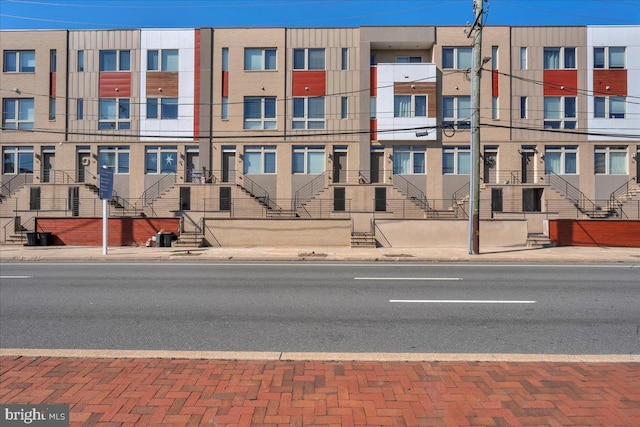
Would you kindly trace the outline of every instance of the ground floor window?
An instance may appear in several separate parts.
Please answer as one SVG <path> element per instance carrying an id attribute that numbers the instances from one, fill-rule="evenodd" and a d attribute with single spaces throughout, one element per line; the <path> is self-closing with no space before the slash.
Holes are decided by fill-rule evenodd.
<path id="1" fill-rule="evenodd" d="M 292 156 L 292 173 L 297 174 L 322 174 L 325 170 L 325 148 L 322 146 L 294 146 Z"/>
<path id="2" fill-rule="evenodd" d="M 146 172 L 148 174 L 169 174 L 177 172 L 177 146 L 150 146 L 146 148 L 145 158 Z"/>
<path id="3" fill-rule="evenodd" d="M 461 175 L 470 174 L 471 159 L 469 147 L 447 147 L 443 149 L 443 174 L 452 174 Z"/>
<path id="4" fill-rule="evenodd" d="M 276 146 L 246 146 L 244 154 L 244 174 L 272 174 L 276 173 Z"/>
<path id="5" fill-rule="evenodd" d="M 398 146 L 394 147 L 393 158 L 393 170 L 394 174 L 426 174 L 426 146 Z"/>
<path id="6" fill-rule="evenodd" d="M 595 166 L 595 174 L 618 175 L 623 175 L 627 174 L 627 146 L 601 146 L 595 148 L 595 154 L 594 158 Z"/>
<path id="7" fill-rule="evenodd" d="M 129 174 L 129 146 L 123 146 L 121 147 L 99 147 L 99 170 L 106 166 L 106 167 L 111 169 L 118 174 Z"/>
<path id="8" fill-rule="evenodd" d="M 3 166 L 2 173 L 5 174 L 33 173 L 34 167 L 34 152 L 32 146 L 22 147 L 9 146 L 3 148 Z"/>
<path id="9" fill-rule="evenodd" d="M 577 147 L 573 146 L 563 146 L 561 147 L 546 147 L 545 150 L 544 160 L 545 164 L 545 173 L 548 174 L 552 173 L 560 175 L 567 174 L 577 174 Z"/>

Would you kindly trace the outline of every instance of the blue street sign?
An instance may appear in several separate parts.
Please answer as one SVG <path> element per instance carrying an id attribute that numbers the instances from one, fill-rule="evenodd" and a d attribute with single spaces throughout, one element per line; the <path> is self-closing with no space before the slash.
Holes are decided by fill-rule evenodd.
<path id="1" fill-rule="evenodd" d="M 103 200 L 109 200 L 112 198 L 113 188 L 113 169 L 104 168 L 100 170 L 99 177 L 99 198 Z"/>

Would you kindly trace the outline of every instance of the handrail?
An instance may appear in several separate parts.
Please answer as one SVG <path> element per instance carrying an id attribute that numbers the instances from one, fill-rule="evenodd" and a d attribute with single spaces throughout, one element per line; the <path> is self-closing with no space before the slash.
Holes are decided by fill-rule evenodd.
<path id="1" fill-rule="evenodd" d="M 637 181 L 637 177 L 633 177 L 628 181 L 623 184 L 615 190 L 610 194 L 609 203 L 609 209 L 614 208 L 618 206 L 621 206 L 625 203 L 619 199 L 620 196 L 624 196 L 628 195 L 631 191 L 632 187 L 631 183 L 635 182 L 634 188 L 640 188 Z"/>
<path id="2" fill-rule="evenodd" d="M 269 194 L 266 190 L 242 173 L 236 170 L 236 184 L 249 193 L 253 198 L 257 199 L 260 203 L 264 205 L 266 209 L 275 210 L 283 210 L 280 206 L 271 199 Z"/>
<path id="3" fill-rule="evenodd" d="M 156 199 L 166 190 L 175 184 L 177 179 L 176 174 L 172 173 L 173 174 L 167 174 L 158 181 L 147 188 L 138 199 L 142 202 L 142 206 L 146 206 L 151 203 Z"/>
<path id="4" fill-rule="evenodd" d="M 4 197 L 8 197 L 28 182 L 27 177 L 34 174 L 26 172 L 21 172 L 15 176 L 5 183 L 1 183 L 0 188 L 0 196 Z"/>
<path id="5" fill-rule="evenodd" d="M 392 181 L 392 186 L 402 193 L 409 199 L 413 201 L 417 206 L 426 211 L 429 207 L 425 193 L 416 186 L 410 182 L 404 177 L 398 174 L 394 174 Z"/>
<path id="6" fill-rule="evenodd" d="M 322 189 L 326 188 L 327 178 L 327 173 L 326 171 L 313 179 L 302 187 L 296 191 L 294 198 L 294 206 L 297 210 L 302 204 L 311 200 L 316 193 L 319 193 L 318 189 L 322 190 Z"/>
<path id="7" fill-rule="evenodd" d="M 470 182 L 466 182 L 466 183 L 462 185 L 462 186 L 452 193 L 452 204 L 453 206 L 457 205 L 457 204 L 468 196 L 470 196 Z"/>
<path id="8" fill-rule="evenodd" d="M 594 216 L 598 208 L 596 204 L 586 196 L 583 192 L 560 176 L 552 171 L 547 171 L 548 182 L 551 187 L 564 192 L 565 198 L 571 200 L 580 211 L 589 216 Z"/>

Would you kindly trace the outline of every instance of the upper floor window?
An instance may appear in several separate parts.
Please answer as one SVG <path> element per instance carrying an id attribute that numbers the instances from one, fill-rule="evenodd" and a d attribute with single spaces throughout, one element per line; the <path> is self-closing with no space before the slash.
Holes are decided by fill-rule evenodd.
<path id="1" fill-rule="evenodd" d="M 159 119 L 163 120 L 178 119 L 178 98 L 147 98 L 147 119 Z"/>
<path id="2" fill-rule="evenodd" d="M 528 54 L 527 47 L 520 47 L 520 55 L 519 59 L 520 67 L 521 70 L 526 70 L 528 67 Z"/>
<path id="3" fill-rule="evenodd" d="M 99 101 L 99 130 L 129 130 L 131 125 L 130 122 L 130 98 L 101 98 Z"/>
<path id="4" fill-rule="evenodd" d="M 348 70 L 349 66 L 349 49 L 347 48 L 342 48 L 341 53 L 341 70 Z"/>
<path id="5" fill-rule="evenodd" d="M 619 118 L 624 119 L 626 115 L 626 97 L 618 96 L 613 96 L 609 97 L 594 97 L 594 118 L 604 118 L 617 119 Z"/>
<path id="6" fill-rule="evenodd" d="M 50 72 L 57 72 L 57 50 L 55 49 L 51 49 L 50 52 Z"/>
<path id="7" fill-rule="evenodd" d="M 594 168 L 596 174 L 619 175 L 627 175 L 627 146 L 595 146 Z"/>
<path id="8" fill-rule="evenodd" d="M 105 147 L 99 147 L 98 152 L 98 164 L 99 170 L 103 169 L 105 166 L 110 169 L 119 174 L 129 174 L 129 155 L 130 151 L 128 146 L 107 146 Z"/>
<path id="9" fill-rule="evenodd" d="M 560 147 L 546 147 L 544 160 L 545 164 L 545 173 L 547 174 L 552 173 L 560 175 L 565 174 L 577 174 L 577 147 L 573 146 L 562 146 Z"/>
<path id="10" fill-rule="evenodd" d="M 377 115 L 377 97 L 370 97 L 370 119 L 376 119 Z"/>
<path id="11" fill-rule="evenodd" d="M 79 50 L 77 53 L 77 71 L 80 72 L 84 72 L 85 65 L 84 58 L 84 50 Z"/>
<path id="12" fill-rule="evenodd" d="M 594 47 L 594 68 L 599 69 L 609 68 L 610 69 L 624 69 L 626 65 L 626 51 L 625 47 Z"/>
<path id="13" fill-rule="evenodd" d="M 470 147 L 445 147 L 443 150 L 443 174 L 469 174 L 471 164 Z"/>
<path id="14" fill-rule="evenodd" d="M 131 71 L 130 62 L 130 50 L 101 50 L 99 56 L 99 70 L 102 72 L 125 71 Z"/>
<path id="15" fill-rule="evenodd" d="M 325 129 L 325 97 L 299 97 L 297 98 L 293 98 L 293 114 L 292 129 Z"/>
<path id="16" fill-rule="evenodd" d="M 394 117 L 427 117 L 427 95 L 394 95 Z"/>
<path id="17" fill-rule="evenodd" d="M 549 96 L 544 98 L 544 129 L 576 129 L 577 122 L 576 101 L 576 97 L 553 97 Z"/>
<path id="18" fill-rule="evenodd" d="M 576 47 L 544 47 L 544 70 L 570 69 L 576 69 Z"/>
<path id="19" fill-rule="evenodd" d="M 175 72 L 179 71 L 179 51 L 176 49 L 165 49 L 161 50 L 147 50 L 147 71 L 156 71 Z"/>
<path id="20" fill-rule="evenodd" d="M 325 49 L 321 48 L 310 48 L 308 49 L 293 49 L 293 70 L 325 70 Z"/>
<path id="21" fill-rule="evenodd" d="M 35 72 L 35 50 L 8 50 L 4 52 L 4 72 Z"/>
<path id="22" fill-rule="evenodd" d="M 442 68 L 447 69 L 470 69 L 472 65 L 472 47 L 444 47 L 442 53 Z"/>
<path id="23" fill-rule="evenodd" d="M 294 146 L 292 156 L 292 173 L 297 174 L 322 174 L 325 170 L 325 148 L 322 146 Z"/>
<path id="24" fill-rule="evenodd" d="M 229 49 L 227 48 L 222 48 L 222 71 L 228 71 L 229 69 Z"/>
<path id="25" fill-rule="evenodd" d="M 470 96 L 460 96 L 458 97 L 443 97 L 443 126 L 452 125 L 459 129 L 470 129 L 471 109 L 471 101 Z"/>
<path id="26" fill-rule="evenodd" d="M 34 108 L 34 98 L 6 98 L 3 100 L 2 121 L 3 129 L 24 130 L 33 130 L 35 113 Z"/>
<path id="27" fill-rule="evenodd" d="M 341 97 L 341 111 L 340 115 L 341 119 L 347 119 L 348 117 L 348 108 L 349 104 L 348 101 L 348 97 Z"/>
<path id="28" fill-rule="evenodd" d="M 426 146 L 395 146 L 393 153 L 393 173 L 406 175 L 415 174 L 425 174 L 426 168 Z"/>
<path id="29" fill-rule="evenodd" d="M 277 50 L 274 48 L 245 48 L 244 67 L 245 70 L 257 71 L 264 70 L 277 70 Z"/>
<path id="30" fill-rule="evenodd" d="M 276 129 L 277 125 L 276 116 L 276 97 L 244 97 L 244 129 L 254 130 L 255 129 Z"/>
<path id="31" fill-rule="evenodd" d="M 528 110 L 527 106 L 528 102 L 527 101 L 527 97 L 522 96 L 521 98 L 520 96 L 520 118 L 525 120 L 528 116 Z"/>
<path id="32" fill-rule="evenodd" d="M 34 167 L 34 152 L 32 146 L 24 147 L 6 146 L 8 147 L 3 147 L 3 166 L 2 173 L 5 174 L 33 173 Z"/>
<path id="33" fill-rule="evenodd" d="M 146 174 L 165 174 L 176 173 L 178 160 L 177 150 L 177 146 L 150 146 L 146 148 L 145 159 Z"/>
<path id="34" fill-rule="evenodd" d="M 422 61 L 422 57 L 420 56 L 398 56 L 396 59 L 396 63 L 421 63 Z"/>
<path id="35" fill-rule="evenodd" d="M 244 156 L 244 174 L 272 174 L 276 173 L 276 146 L 246 146 Z"/>

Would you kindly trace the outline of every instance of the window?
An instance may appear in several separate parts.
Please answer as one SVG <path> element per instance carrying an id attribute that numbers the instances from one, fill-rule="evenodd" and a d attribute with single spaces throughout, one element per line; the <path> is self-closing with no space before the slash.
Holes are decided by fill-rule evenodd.
<path id="1" fill-rule="evenodd" d="M 470 147 L 448 147 L 443 149 L 443 174 L 457 174 L 461 175 L 466 174 L 470 174 L 471 160 L 470 151 Z"/>
<path id="2" fill-rule="evenodd" d="M 495 96 L 493 96 L 492 99 L 492 119 L 496 120 L 499 119 L 499 98 Z"/>
<path id="3" fill-rule="evenodd" d="M 292 156 L 292 173 L 297 174 L 320 174 L 325 172 L 325 150 L 323 146 L 294 146 Z"/>
<path id="4" fill-rule="evenodd" d="M 528 112 L 527 111 L 527 97 L 520 97 L 520 118 L 522 119 L 526 119 L 527 117 Z"/>
<path id="5" fill-rule="evenodd" d="M 276 129 L 276 97 L 244 97 L 244 129 L 252 130 L 253 129 Z"/>
<path id="6" fill-rule="evenodd" d="M 406 175 L 415 174 L 425 174 L 426 168 L 426 164 L 425 160 L 426 154 L 426 146 L 395 146 L 393 153 L 393 173 Z"/>
<path id="7" fill-rule="evenodd" d="M 623 175 L 627 174 L 627 146 L 614 146 L 600 147 L 596 146 L 595 151 L 595 174 L 619 175 Z"/>
<path id="8" fill-rule="evenodd" d="M 521 47 L 520 50 L 520 69 L 525 71 L 528 67 L 528 54 L 527 47 Z"/>
<path id="9" fill-rule="evenodd" d="M 544 70 L 570 69 L 576 69 L 576 47 L 549 47 L 544 49 Z"/>
<path id="10" fill-rule="evenodd" d="M 129 146 L 117 147 L 108 147 L 99 147 L 98 152 L 98 165 L 100 170 L 105 166 L 110 169 L 119 174 L 129 174 Z"/>
<path id="11" fill-rule="evenodd" d="M 244 174 L 276 174 L 276 146 L 246 146 L 244 154 Z"/>
<path id="12" fill-rule="evenodd" d="M 80 72 L 84 72 L 84 50 L 79 50 L 77 53 L 77 71 Z"/>
<path id="13" fill-rule="evenodd" d="M 347 119 L 348 117 L 348 97 L 341 97 L 341 119 Z"/>
<path id="14" fill-rule="evenodd" d="M 377 115 L 376 101 L 376 97 L 370 97 L 370 119 L 376 119 Z"/>
<path id="15" fill-rule="evenodd" d="M 49 100 L 49 120 L 54 121 L 56 118 L 56 98 L 52 97 L 50 97 Z"/>
<path id="16" fill-rule="evenodd" d="M 178 98 L 147 98 L 147 119 L 154 119 L 169 120 L 178 119 Z"/>
<path id="17" fill-rule="evenodd" d="M 224 120 L 228 120 L 228 115 L 229 101 L 228 97 L 222 97 L 221 108 L 221 119 Z"/>
<path id="18" fill-rule="evenodd" d="M 626 115 L 626 97 L 616 96 L 611 97 L 594 97 L 594 118 L 624 119 Z"/>
<path id="19" fill-rule="evenodd" d="M 293 98 L 293 116 L 292 129 L 325 129 L 325 97 L 301 97 L 299 98 Z"/>
<path id="20" fill-rule="evenodd" d="M 294 60 L 293 69 L 296 70 L 325 70 L 325 50 L 321 48 L 319 49 L 293 49 L 293 62 Z"/>
<path id="21" fill-rule="evenodd" d="M 126 130 L 130 129 L 130 100 L 127 98 L 101 98 L 99 101 L 99 130 Z"/>
<path id="22" fill-rule="evenodd" d="M 3 148 L 3 168 L 2 173 L 5 174 L 33 173 L 34 167 L 34 154 L 33 147 L 22 147 L 8 146 Z"/>
<path id="23" fill-rule="evenodd" d="M 341 53 L 341 70 L 348 70 L 349 61 L 348 60 L 348 48 L 342 48 Z"/>
<path id="24" fill-rule="evenodd" d="M 165 49 L 161 50 L 147 50 L 147 70 L 152 71 L 175 72 L 179 71 L 179 54 L 177 49 Z"/>
<path id="25" fill-rule="evenodd" d="M 400 56 L 396 58 L 396 63 L 422 63 L 422 57 L 420 56 Z"/>
<path id="26" fill-rule="evenodd" d="M 99 70 L 102 72 L 125 71 L 130 71 L 130 50 L 101 50 L 99 56 Z"/>
<path id="27" fill-rule="evenodd" d="M 576 129 L 577 122 L 576 107 L 576 97 L 544 97 L 544 129 Z"/>
<path id="28" fill-rule="evenodd" d="M 51 49 L 50 52 L 50 72 L 55 73 L 53 72 L 57 72 L 57 50 L 55 49 Z"/>
<path id="29" fill-rule="evenodd" d="M 498 46 L 492 46 L 492 54 L 491 58 L 492 70 L 496 70 L 499 68 L 498 65 L 498 55 L 499 49 L 498 51 Z"/>
<path id="30" fill-rule="evenodd" d="M 394 95 L 394 117 L 426 117 L 427 113 L 427 95 Z"/>
<path id="31" fill-rule="evenodd" d="M 229 49 L 227 48 L 222 48 L 222 71 L 228 71 L 229 69 Z"/>
<path id="32" fill-rule="evenodd" d="M 601 69 L 608 68 L 613 69 L 624 69 L 626 65 L 626 51 L 625 47 L 594 47 L 594 69 Z"/>
<path id="33" fill-rule="evenodd" d="M 447 69 L 470 69 L 472 62 L 472 47 L 445 47 L 443 49 L 442 68 Z"/>
<path id="34" fill-rule="evenodd" d="M 177 162 L 178 158 L 176 146 L 150 146 L 146 148 L 145 159 L 146 174 L 167 174 L 176 173 L 177 169 Z"/>
<path id="35" fill-rule="evenodd" d="M 35 50 L 24 50 L 20 51 L 4 51 L 4 72 L 19 72 L 23 73 L 30 72 L 35 72 Z"/>
<path id="36" fill-rule="evenodd" d="M 462 96 L 458 97 L 443 97 L 443 126 L 451 125 L 454 126 L 458 129 L 470 129 L 471 109 L 471 101 L 470 96 Z"/>
<path id="37" fill-rule="evenodd" d="M 4 129 L 19 130 L 31 130 L 34 126 L 34 118 L 35 114 L 34 109 L 34 98 L 5 98 L 3 101 L 3 113 L 2 124 Z"/>
<path id="38" fill-rule="evenodd" d="M 552 173 L 560 175 L 567 174 L 577 174 L 577 147 L 573 146 L 563 146 L 561 147 L 546 147 L 545 150 L 544 160 L 545 164 L 545 174 L 549 174 Z"/>
<path id="39" fill-rule="evenodd" d="M 79 120 L 83 120 L 84 114 L 84 104 L 83 99 L 77 99 L 76 102 L 76 119 Z"/>
<path id="40" fill-rule="evenodd" d="M 276 70 L 277 66 L 277 50 L 274 48 L 263 49 L 245 48 L 244 70 L 258 71 L 263 70 Z"/>

